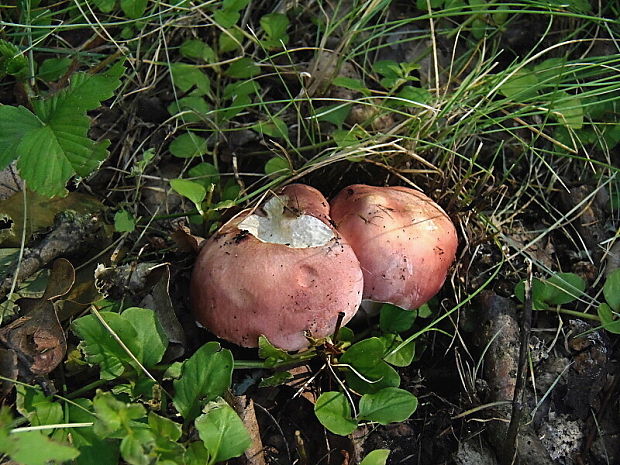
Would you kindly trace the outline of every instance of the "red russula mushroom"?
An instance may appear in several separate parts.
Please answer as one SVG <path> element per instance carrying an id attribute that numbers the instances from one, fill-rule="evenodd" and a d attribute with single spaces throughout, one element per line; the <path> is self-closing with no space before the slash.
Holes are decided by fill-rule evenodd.
<path id="1" fill-rule="evenodd" d="M 448 270 L 454 259 L 458 243 L 455 229 L 449 217 L 438 205 L 425 195 L 415 190 L 403 187 L 376 187 L 364 185 L 353 185 L 343 189 L 332 201 L 330 214 L 339 232 L 353 248 L 360 262 L 364 276 L 364 299 L 393 304 L 406 309 L 418 308 L 436 294 L 443 284 Z"/>
<path id="2" fill-rule="evenodd" d="M 308 346 L 307 333 L 315 338 L 331 335 L 335 330 L 339 312 L 344 312 L 343 324 L 350 320 L 357 310 L 362 298 L 363 278 L 359 263 L 352 249 L 330 224 L 329 205 L 321 193 L 312 187 L 294 183 L 286 187 L 256 210 L 246 210 L 223 226 L 201 249 L 192 274 L 190 293 L 193 310 L 198 321 L 217 336 L 245 347 L 257 347 L 259 335 L 264 335 L 275 345 L 286 350 L 298 350 Z"/>

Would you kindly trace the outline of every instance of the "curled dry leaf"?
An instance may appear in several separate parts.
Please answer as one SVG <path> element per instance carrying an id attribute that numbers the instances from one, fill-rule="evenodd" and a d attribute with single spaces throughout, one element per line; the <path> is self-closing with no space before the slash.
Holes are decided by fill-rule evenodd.
<path id="1" fill-rule="evenodd" d="M 64 259 L 57 259 L 54 263 L 43 298 L 37 299 L 21 299 L 18 303 L 25 314 L 0 330 L 0 340 L 5 346 L 7 350 L 15 352 L 15 359 L 8 353 L 2 362 L 19 361 L 19 375 L 27 378 L 31 375 L 44 375 L 54 370 L 64 358 L 66 351 L 66 339 L 57 315 L 54 301 L 68 293 L 73 285 L 75 277 L 75 272 L 71 263 Z M 14 376 L 7 376 L 14 380 L 15 366 L 2 365 L 2 372 L 4 376 L 9 373 Z"/>

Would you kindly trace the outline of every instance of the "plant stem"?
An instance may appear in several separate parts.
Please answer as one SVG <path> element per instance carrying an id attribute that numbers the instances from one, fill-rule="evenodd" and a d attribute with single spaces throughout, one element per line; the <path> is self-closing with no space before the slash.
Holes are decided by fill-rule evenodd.
<path id="1" fill-rule="evenodd" d="M 101 386 L 110 380 L 98 379 L 74 391 L 64 396 L 68 399 L 73 399 L 78 397 L 84 393 L 88 392 Z"/>

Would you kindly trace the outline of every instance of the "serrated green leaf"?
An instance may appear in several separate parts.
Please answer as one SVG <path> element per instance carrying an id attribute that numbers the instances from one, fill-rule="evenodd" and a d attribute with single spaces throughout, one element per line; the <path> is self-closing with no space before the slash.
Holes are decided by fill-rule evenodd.
<path id="1" fill-rule="evenodd" d="M 417 315 L 415 311 L 408 311 L 391 304 L 383 304 L 380 310 L 380 316 L 379 325 L 381 330 L 385 332 L 401 332 L 406 331 L 411 328 Z"/>
<path id="2" fill-rule="evenodd" d="M 149 0 L 121 0 L 120 4 L 123 11 L 128 18 L 132 19 L 136 19 L 140 18 L 144 15 L 148 1 Z"/>
<path id="3" fill-rule="evenodd" d="M 43 61 L 37 73 L 39 78 L 49 82 L 50 81 L 56 81 L 66 73 L 70 66 L 72 62 L 72 60 L 68 58 L 51 58 Z"/>
<path id="4" fill-rule="evenodd" d="M 181 377 L 173 382 L 175 392 L 173 398 L 173 403 L 186 422 L 192 420 L 198 416 L 204 401 L 210 401 L 223 394 L 225 390 L 229 388 L 232 378 L 233 359 L 232 354 L 229 350 L 221 348 L 220 344 L 216 342 L 209 342 L 197 350 L 183 365 Z"/>
<path id="5" fill-rule="evenodd" d="M 606 301 L 610 308 L 617 312 L 620 312 L 620 269 L 617 269 L 610 274 L 606 279 L 605 283 L 603 287 L 603 291 Z"/>
<path id="6" fill-rule="evenodd" d="M 206 408 L 206 413 L 196 418 L 195 425 L 200 438 L 203 442 L 212 459 L 211 463 L 222 462 L 231 458 L 239 456 L 252 444 L 252 440 L 243 423 L 239 417 L 231 407 L 222 400 L 221 401 L 209 403 Z"/>
<path id="7" fill-rule="evenodd" d="M 391 423 L 405 421 L 416 410 L 418 402 L 416 397 L 409 392 L 399 388 L 394 387 L 390 387 L 381 390 L 373 394 L 364 394 L 360 401 L 358 419 L 376 422 L 385 425 Z"/>
<path id="8" fill-rule="evenodd" d="M 0 170 L 5 169 L 12 161 L 16 159 L 18 154 L 17 147 L 27 134 L 41 128 L 42 124 L 36 116 L 23 106 L 15 107 L 7 105 L 0 105 Z"/>
<path id="9" fill-rule="evenodd" d="M 0 123 L 12 115 L 17 117 L 17 128 L 14 121 L 9 125 L 18 131 L 8 137 L 5 131 L 9 129 L 0 124 L 0 148 L 7 150 L 0 161 L 14 160 L 19 155 L 18 168 L 22 177 L 27 181 L 30 188 L 49 197 L 66 193 L 64 186 L 72 175 L 86 176 L 96 169 L 106 157 L 108 141 L 101 143 L 96 143 L 88 138 L 90 121 L 85 112 L 98 108 L 102 101 L 112 96 L 114 91 L 120 84 L 120 75 L 125 71 L 121 64 L 117 64 L 104 73 L 93 75 L 82 73 L 75 74 L 68 88 L 46 100 L 33 102 L 34 115 L 26 116 L 27 109 L 9 110 L 4 106 L 0 108 Z"/>
<path id="10" fill-rule="evenodd" d="M 339 392 L 329 391 L 321 394 L 317 400 L 314 407 L 314 411 L 320 423 L 327 429 L 333 433 L 345 436 L 351 433 L 357 428 L 358 424 L 351 416 L 351 408 L 348 400 L 345 395 Z"/>
<path id="11" fill-rule="evenodd" d="M 361 461 L 359 465 L 386 465 L 388 457 L 390 453 L 390 449 L 378 449 L 373 451 L 372 451 Z"/>
<path id="12" fill-rule="evenodd" d="M 114 227 L 117 232 L 133 232 L 135 229 L 136 220 L 131 213 L 125 210 L 119 210 L 114 217 Z"/>

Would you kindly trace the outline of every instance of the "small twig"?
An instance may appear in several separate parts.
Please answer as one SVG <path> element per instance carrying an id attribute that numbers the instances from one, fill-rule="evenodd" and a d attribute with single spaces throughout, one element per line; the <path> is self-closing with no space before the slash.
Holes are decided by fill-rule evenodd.
<path id="1" fill-rule="evenodd" d="M 524 408 L 523 403 L 525 389 L 529 342 L 532 320 L 532 297 L 531 293 L 532 285 L 532 264 L 530 260 L 528 263 L 527 278 L 525 282 L 525 303 L 520 328 L 520 348 L 518 366 L 512 406 L 512 410 L 510 422 L 506 435 L 504 451 L 501 458 L 502 465 L 509 465 L 514 463 L 517 452 L 517 438 Z"/>

